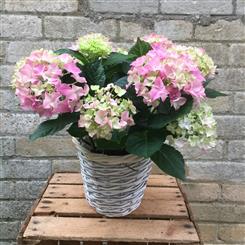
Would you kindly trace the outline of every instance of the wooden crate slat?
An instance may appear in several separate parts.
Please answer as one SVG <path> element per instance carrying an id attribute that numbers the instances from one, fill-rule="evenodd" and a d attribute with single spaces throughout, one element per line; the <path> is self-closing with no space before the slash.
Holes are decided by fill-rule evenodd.
<path id="1" fill-rule="evenodd" d="M 148 180 L 147 185 L 153 187 L 176 187 L 178 186 L 175 178 L 171 177 L 172 176 L 162 175 L 151 175 Z"/>
<path id="2" fill-rule="evenodd" d="M 89 205 L 86 199 L 73 199 L 69 198 L 53 199 L 43 198 L 39 203 L 34 213 L 36 215 L 47 215 L 70 216 L 97 217 L 99 217 L 102 215 L 97 214 L 94 208 Z M 127 218 L 166 218 L 164 219 L 173 218 L 188 218 L 188 213 L 185 204 L 183 200 L 177 201 L 171 201 L 155 200 L 155 201 L 144 199 L 141 204 L 139 208 L 134 211 L 134 212 L 127 216 Z"/>
<path id="3" fill-rule="evenodd" d="M 84 198 L 84 191 L 82 186 L 80 185 L 57 185 L 53 184 L 48 186 L 44 194 L 43 193 L 43 197 L 48 198 Z M 183 200 L 183 198 L 179 188 L 172 188 L 166 187 L 162 188 L 158 187 L 147 187 L 145 191 L 144 199 L 159 200 L 174 200 L 178 201 L 179 200 Z"/>
<path id="4" fill-rule="evenodd" d="M 170 242 L 174 243 L 181 242 L 198 242 L 199 240 L 193 223 L 188 220 L 173 220 L 169 221 L 165 220 L 147 220 L 125 219 L 85 218 L 55 217 L 33 216 L 23 236 L 25 238 L 34 239 L 34 238 L 54 240 L 72 240 L 95 241 L 111 241 L 140 242 Z"/>
<path id="5" fill-rule="evenodd" d="M 78 185 L 82 184 L 82 178 L 80 173 L 56 173 L 50 181 L 50 184 L 67 184 Z M 177 183 L 175 179 L 173 177 L 165 175 L 151 175 L 149 178 L 148 182 L 148 186 L 169 187 L 177 187 Z"/>
<path id="6" fill-rule="evenodd" d="M 52 176 L 54 177 L 50 180 L 50 184 L 74 184 L 72 185 L 78 184 L 82 184 L 82 178 L 80 173 L 56 173 Z"/>

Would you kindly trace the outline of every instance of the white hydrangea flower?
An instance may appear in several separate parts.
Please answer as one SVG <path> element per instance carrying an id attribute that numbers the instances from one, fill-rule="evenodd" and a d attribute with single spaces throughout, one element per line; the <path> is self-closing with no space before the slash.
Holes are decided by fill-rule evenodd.
<path id="1" fill-rule="evenodd" d="M 196 108 L 188 114 L 180 118 L 176 121 L 170 123 L 167 127 L 168 131 L 173 135 L 167 136 L 167 143 L 175 145 L 178 147 L 183 147 L 187 143 L 193 147 L 198 147 L 204 149 L 208 149 L 214 147 L 216 143 L 217 134 L 216 131 L 216 122 L 213 116 L 212 109 L 207 103 L 203 102 Z"/>

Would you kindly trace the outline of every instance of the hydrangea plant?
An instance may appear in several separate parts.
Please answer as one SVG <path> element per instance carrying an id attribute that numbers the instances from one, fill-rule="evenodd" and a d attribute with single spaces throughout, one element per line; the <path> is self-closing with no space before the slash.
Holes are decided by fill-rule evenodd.
<path id="1" fill-rule="evenodd" d="M 215 66 L 212 60 L 203 49 L 178 45 L 160 35 L 154 34 L 137 39 L 134 45 L 126 52 L 115 52 L 107 38 L 100 34 L 90 34 L 79 38 L 71 48 L 60 49 L 55 51 L 41 50 L 33 51 L 30 55 L 17 64 L 13 81 L 13 85 L 20 100 L 21 107 L 25 110 L 30 110 L 46 118 L 30 136 L 31 140 L 53 134 L 66 128 L 69 134 L 87 143 L 90 147 L 91 151 L 110 155 L 133 154 L 146 158 L 150 158 L 166 173 L 181 179 L 185 179 L 184 160 L 181 154 L 176 148 L 188 144 L 193 147 L 208 149 L 215 146 L 216 137 L 216 123 L 213 116 L 211 107 L 206 103 L 207 98 L 214 98 L 225 94 L 207 87 L 215 74 Z"/>

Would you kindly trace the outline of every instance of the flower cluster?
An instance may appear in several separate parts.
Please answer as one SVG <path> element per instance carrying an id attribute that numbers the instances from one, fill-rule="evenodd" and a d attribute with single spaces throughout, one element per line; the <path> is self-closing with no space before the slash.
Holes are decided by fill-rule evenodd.
<path id="1" fill-rule="evenodd" d="M 171 49 L 159 48 L 151 50 L 145 55 L 138 58 L 133 62 L 131 64 L 131 68 L 128 73 L 128 86 L 133 85 L 135 89 L 137 96 L 142 96 L 146 104 L 156 108 L 159 105 L 160 99 L 163 103 L 168 96 L 169 96 L 171 104 L 177 109 L 184 104 L 186 100 L 183 94 L 187 94 L 192 96 L 196 102 L 200 102 L 201 99 L 205 97 L 203 84 L 204 78 L 197 66 L 187 54 L 180 54 Z"/>
<path id="2" fill-rule="evenodd" d="M 74 45 L 73 49 L 78 51 L 86 57 L 89 61 L 93 61 L 97 59 L 98 58 L 102 58 L 106 57 L 111 53 L 112 49 L 112 47 L 110 43 L 106 37 L 100 34 L 90 34 L 83 36 L 78 39 L 75 46 Z"/>
<path id="3" fill-rule="evenodd" d="M 80 101 L 80 97 L 85 95 L 88 93 L 89 89 L 85 78 L 80 76 L 81 70 L 76 66 L 76 62 L 72 57 L 67 54 L 57 55 L 50 51 L 41 49 L 32 52 L 30 56 L 24 59 L 17 64 L 16 71 L 14 75 L 13 84 L 16 90 L 16 94 L 19 98 L 22 109 L 29 110 L 39 113 L 40 116 L 45 116 L 49 117 L 55 114 L 69 112 L 73 112 Z M 62 83 L 62 76 L 70 76 L 71 82 L 70 84 Z"/>
<path id="4" fill-rule="evenodd" d="M 192 47 L 188 47 L 180 45 L 174 45 L 172 48 L 176 51 L 181 54 L 188 54 L 194 62 L 195 62 L 202 73 L 204 77 L 211 78 L 213 78 L 215 74 L 216 67 L 211 57 L 207 55 L 207 54 L 203 48 Z"/>
<path id="5" fill-rule="evenodd" d="M 108 84 L 105 88 L 99 88 L 99 86 L 91 86 L 91 90 L 94 92 L 93 96 L 89 95 L 83 100 L 82 105 L 80 119 L 78 123 L 78 127 L 84 127 L 88 133 L 90 137 L 98 138 L 111 139 L 113 130 L 117 130 L 120 131 L 124 130 L 129 126 L 135 125 L 132 116 L 132 115 L 136 113 L 136 110 L 133 104 L 130 100 L 122 98 L 122 96 L 126 91 L 117 86 L 112 84 Z"/>
<path id="6" fill-rule="evenodd" d="M 173 46 L 173 42 L 163 36 L 153 33 L 151 34 L 143 37 L 143 39 L 144 41 L 150 43 L 152 48 L 154 49 L 163 48 L 171 48 Z"/>
<path id="7" fill-rule="evenodd" d="M 198 147 L 204 149 L 208 149 L 215 146 L 217 134 L 216 136 L 216 122 L 213 116 L 212 110 L 210 106 L 204 102 L 199 105 L 199 107 L 195 109 L 188 114 L 180 118 L 176 121 L 170 123 L 167 127 L 167 130 L 174 136 L 169 136 L 168 139 L 169 143 L 175 144 L 177 146 L 182 147 L 186 143 L 193 147 Z"/>

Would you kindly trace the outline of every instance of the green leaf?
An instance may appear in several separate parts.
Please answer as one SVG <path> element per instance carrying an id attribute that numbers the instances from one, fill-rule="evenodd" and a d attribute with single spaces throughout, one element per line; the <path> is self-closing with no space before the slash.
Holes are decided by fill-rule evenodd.
<path id="1" fill-rule="evenodd" d="M 104 87 L 106 78 L 104 68 L 102 64 L 101 60 L 98 60 L 92 63 L 89 63 L 85 65 L 82 67 L 83 73 L 88 83 L 88 85 L 99 85 L 100 87 Z"/>
<path id="2" fill-rule="evenodd" d="M 104 151 L 109 151 L 122 150 L 124 147 L 125 146 L 121 144 L 114 141 L 103 139 L 98 139 L 94 140 L 96 147 L 97 150 Z"/>
<path id="3" fill-rule="evenodd" d="M 139 38 L 137 38 L 137 41 L 133 47 L 129 50 L 129 54 L 134 55 L 136 58 L 144 55 L 150 50 L 151 50 L 151 45 L 148 43 L 144 41 Z"/>
<path id="4" fill-rule="evenodd" d="M 89 61 L 85 56 L 80 53 L 80 52 L 69 49 L 59 49 L 54 52 L 54 53 L 59 54 L 57 55 L 64 54 L 68 54 L 75 58 L 79 60 L 84 64 L 88 63 Z"/>
<path id="5" fill-rule="evenodd" d="M 151 115 L 149 118 L 149 127 L 152 128 L 157 129 L 162 128 L 168 124 L 169 123 L 184 115 L 189 113 L 191 111 L 193 103 L 193 99 L 190 97 L 188 97 L 187 102 L 176 111 L 175 111 L 173 107 L 168 115 L 160 114 Z"/>
<path id="6" fill-rule="evenodd" d="M 162 114 L 169 114 L 171 110 L 171 105 L 169 96 L 164 102 L 160 101 L 160 103 L 158 107 L 157 106 L 157 111 Z"/>
<path id="7" fill-rule="evenodd" d="M 122 77 L 115 82 L 115 86 L 116 85 L 124 89 L 125 89 L 127 82 L 128 84 L 127 78 L 129 77 L 125 76 L 123 77 Z"/>
<path id="8" fill-rule="evenodd" d="M 203 82 L 204 87 L 208 86 L 211 81 L 215 79 L 213 78 L 207 78 L 204 82 L 204 84 Z"/>
<path id="9" fill-rule="evenodd" d="M 126 74 L 128 74 L 128 72 L 130 68 L 130 63 L 129 62 L 125 62 L 121 64 L 122 68 L 122 72 Z"/>
<path id="10" fill-rule="evenodd" d="M 126 55 L 121 53 L 113 52 L 104 60 L 103 65 L 108 66 L 115 66 L 119 64 L 121 64 L 125 62 L 130 62 L 135 57 L 132 55 Z"/>
<path id="11" fill-rule="evenodd" d="M 119 150 L 121 151 L 125 149 L 125 144 L 127 136 L 127 131 L 122 131 L 122 132 L 114 130 L 112 134 L 112 138 L 110 140 L 102 139 L 98 139 L 94 140 L 95 144 L 97 149 L 104 152 L 107 151 L 115 151 Z"/>
<path id="12" fill-rule="evenodd" d="M 126 149 L 129 153 L 144 157 L 149 157 L 154 153 L 159 150 L 160 150 L 161 146 L 164 141 L 164 135 L 161 131 L 157 130 L 141 130 L 143 131 L 134 132 L 128 136 L 128 138 L 126 144 Z"/>
<path id="13" fill-rule="evenodd" d="M 78 123 L 76 122 L 72 124 L 67 131 L 71 136 L 78 138 L 83 138 L 86 134 L 87 136 L 87 133 L 84 128 L 78 127 Z"/>
<path id="14" fill-rule="evenodd" d="M 143 97 L 141 96 L 137 96 L 135 90 L 136 89 L 132 86 L 131 85 L 128 89 L 127 87 L 127 93 L 126 91 L 125 97 L 131 100 L 136 108 L 140 111 L 145 112 L 143 113 L 148 113 L 149 109 L 149 108 L 143 101 Z"/>
<path id="15" fill-rule="evenodd" d="M 156 152 L 151 156 L 151 160 L 162 170 L 166 173 L 172 176 L 180 179 L 183 180 L 185 179 L 185 166 L 183 157 L 181 153 L 171 146 L 167 145 L 168 144 L 163 144 L 160 150 Z"/>
<path id="16" fill-rule="evenodd" d="M 59 131 L 63 129 L 69 124 L 74 122 L 78 120 L 79 116 L 79 113 L 63 113 L 65 114 L 61 114 L 55 119 L 48 120 L 41 123 L 38 127 L 29 137 L 30 140 L 35 140 L 41 137 L 47 136 L 48 135 L 52 135 Z"/>
<path id="17" fill-rule="evenodd" d="M 205 88 L 205 93 L 208 98 L 214 98 L 222 96 L 226 96 L 228 95 L 223 93 L 210 88 Z"/>
<path id="18" fill-rule="evenodd" d="M 76 82 L 76 81 L 73 77 L 72 78 L 70 74 L 66 74 L 62 76 L 61 79 L 62 83 L 71 84 L 77 83 Z"/>

